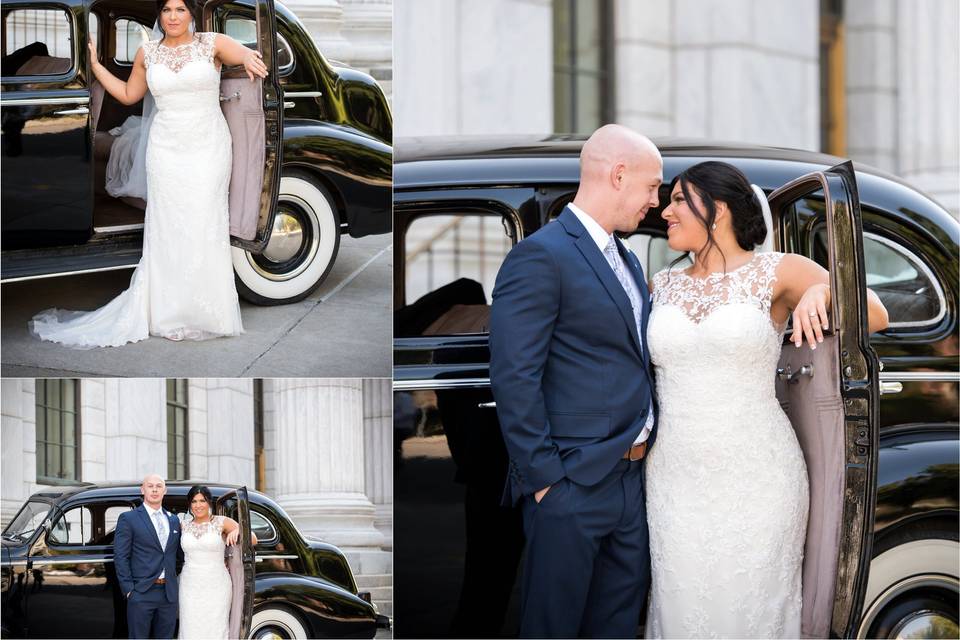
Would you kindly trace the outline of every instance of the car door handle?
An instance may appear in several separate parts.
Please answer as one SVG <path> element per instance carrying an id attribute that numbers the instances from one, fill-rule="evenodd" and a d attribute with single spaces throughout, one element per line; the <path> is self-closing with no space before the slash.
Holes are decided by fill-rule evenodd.
<path id="1" fill-rule="evenodd" d="M 813 379 L 814 373 L 814 369 L 812 364 L 803 364 L 799 370 L 793 371 L 791 366 L 789 365 L 785 368 L 777 368 L 777 376 L 784 380 L 789 384 L 798 384 L 800 376 L 808 376 Z"/>
<path id="2" fill-rule="evenodd" d="M 286 109 L 287 109 L 295 107 L 295 102 L 291 101 L 284 101 L 283 105 L 285 110 Z"/>
<path id="3" fill-rule="evenodd" d="M 902 392 L 903 386 L 901 382 L 895 381 L 880 381 L 880 394 L 883 395 L 890 394 L 894 394 Z"/>
<path id="4" fill-rule="evenodd" d="M 480 403 L 477 405 L 479 409 L 480 408 L 485 409 L 496 408 L 496 401 L 492 401 L 494 402 L 490 402 Z"/>
<path id="5" fill-rule="evenodd" d="M 79 108 L 63 110 L 55 112 L 54 115 L 85 115 L 89 114 L 89 107 L 77 107 Z"/>

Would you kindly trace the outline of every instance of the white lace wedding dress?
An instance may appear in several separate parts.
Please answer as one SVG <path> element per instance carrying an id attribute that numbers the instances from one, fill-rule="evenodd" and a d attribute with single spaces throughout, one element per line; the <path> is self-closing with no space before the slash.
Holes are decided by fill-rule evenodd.
<path id="1" fill-rule="evenodd" d="M 181 544 L 185 559 L 182 571 L 179 577 L 179 639 L 201 638 L 227 638 L 232 592 L 232 582 L 224 560 L 225 544 L 222 537 L 223 516 L 212 516 L 208 522 L 198 524 L 190 520 L 183 520 L 181 528 Z"/>
<path id="2" fill-rule="evenodd" d="M 154 335 L 176 340 L 235 335 L 243 333 L 232 265 L 229 234 L 228 191 L 232 162 L 231 136 L 219 104 L 220 75 L 213 57 L 215 33 L 195 33 L 192 42 L 171 49 L 154 40 L 143 44 L 147 83 L 158 107 L 150 130 L 146 156 L 147 192 L 142 259 L 134 271 L 129 288 L 106 305 L 89 313 L 49 309 L 33 317 L 29 330 L 39 338 L 78 348 L 118 346 Z"/>
<path id="3" fill-rule="evenodd" d="M 695 279 L 678 270 L 662 271 L 653 277 L 653 302 L 647 338 L 655 371 L 660 411 L 657 439 L 646 461 L 646 487 L 652 575 L 651 594 L 645 637 L 715 638 L 800 638 L 802 560 L 808 513 L 808 482 L 805 463 L 794 432 L 775 395 L 775 378 L 784 328 L 774 326 L 769 313 L 776 270 L 782 254 L 764 252 L 733 272 Z"/>

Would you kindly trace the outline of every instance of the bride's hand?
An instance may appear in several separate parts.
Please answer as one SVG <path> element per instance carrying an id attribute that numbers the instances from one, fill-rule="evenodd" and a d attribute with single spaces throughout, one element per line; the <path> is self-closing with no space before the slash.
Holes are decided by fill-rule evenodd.
<path id="1" fill-rule="evenodd" d="M 262 78 L 267 77 L 267 69 L 262 60 L 262 56 L 259 51 L 251 50 L 245 57 L 243 63 L 244 68 L 251 81 L 253 81 L 255 76 Z"/>
<path id="2" fill-rule="evenodd" d="M 830 299 L 830 289 L 828 284 L 815 284 L 808 288 L 801 298 L 793 312 L 793 332 L 790 340 L 799 348 L 805 337 L 810 345 L 811 349 L 815 349 L 817 343 L 823 341 L 823 330 L 828 329 L 828 322 L 827 309 Z"/>
<path id="3" fill-rule="evenodd" d="M 236 544 L 238 540 L 239 534 L 239 526 L 231 531 L 226 535 L 225 545 L 230 546 Z"/>

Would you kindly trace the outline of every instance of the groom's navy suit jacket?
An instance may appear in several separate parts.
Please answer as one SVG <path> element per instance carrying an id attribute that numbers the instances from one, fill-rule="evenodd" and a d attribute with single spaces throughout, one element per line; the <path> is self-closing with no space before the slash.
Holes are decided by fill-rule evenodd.
<path id="1" fill-rule="evenodd" d="M 566 477 L 580 485 L 594 485 L 610 473 L 643 429 L 654 392 L 646 339 L 641 341 L 626 292 L 601 251 L 569 207 L 557 219 L 512 248 L 499 271 L 493 295 L 490 324 L 491 384 L 510 461 L 503 502 L 507 506 Z M 619 250 L 635 281 L 643 300 L 642 329 L 645 336 L 651 303 L 647 284 L 638 260 L 617 241 Z M 648 448 L 654 444 L 655 427 L 648 440 Z"/>
<path id="2" fill-rule="evenodd" d="M 131 591 L 146 592 L 164 570 L 166 598 L 170 603 L 178 603 L 177 565 L 178 559 L 182 562 L 183 555 L 180 543 L 180 522 L 177 517 L 165 511 L 168 525 L 168 537 L 165 549 L 161 546 L 156 530 L 144 505 L 142 504 L 135 509 L 121 514 L 116 525 L 114 544 L 114 563 L 121 592 L 125 595 Z"/>

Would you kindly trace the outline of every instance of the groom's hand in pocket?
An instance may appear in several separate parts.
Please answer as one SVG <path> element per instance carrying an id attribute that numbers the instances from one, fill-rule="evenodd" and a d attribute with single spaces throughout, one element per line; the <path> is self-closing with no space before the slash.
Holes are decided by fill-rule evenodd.
<path id="1" fill-rule="evenodd" d="M 549 491 L 553 487 L 550 485 L 534 493 L 536 503 L 540 503 L 543 498 Z"/>

